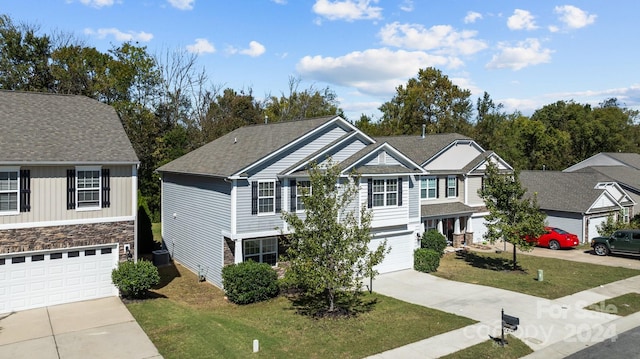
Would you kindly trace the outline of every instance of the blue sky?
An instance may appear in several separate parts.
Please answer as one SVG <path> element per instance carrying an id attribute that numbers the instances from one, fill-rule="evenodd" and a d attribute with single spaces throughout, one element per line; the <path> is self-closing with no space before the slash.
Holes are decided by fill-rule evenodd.
<path id="1" fill-rule="evenodd" d="M 415 76 L 420 68 L 436 67 L 461 87 L 471 90 L 473 102 L 486 90 L 495 101 L 503 103 L 508 111 L 518 110 L 527 115 L 546 104 L 561 100 L 569 100 L 596 105 L 607 98 L 616 97 L 627 107 L 640 109 L 640 82 L 638 67 L 640 44 L 638 18 L 640 3 L 636 0 L 554 2 L 535 0 L 510 1 L 492 0 L 421 1 L 347 0 L 234 0 L 0 0 L 0 13 L 8 14 L 15 21 L 39 25 L 43 34 L 58 31 L 70 32 L 103 52 L 127 40 L 147 46 L 152 55 L 168 51 L 189 51 L 197 54 L 199 66 L 205 67 L 211 85 L 239 90 L 251 88 L 258 99 L 287 92 L 290 76 L 301 78 L 300 89 L 329 87 L 335 91 L 348 118 L 356 121 L 362 113 L 378 118 L 380 114 L 377 108 L 394 96 L 395 88 Z"/>

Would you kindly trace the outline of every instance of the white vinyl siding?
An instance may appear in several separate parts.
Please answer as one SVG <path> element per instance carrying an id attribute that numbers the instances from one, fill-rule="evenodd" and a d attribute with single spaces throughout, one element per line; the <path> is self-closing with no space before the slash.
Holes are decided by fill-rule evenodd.
<path id="1" fill-rule="evenodd" d="M 19 213 L 19 172 L 17 169 L 0 169 L 0 215 L 5 214 L 15 214 Z"/>

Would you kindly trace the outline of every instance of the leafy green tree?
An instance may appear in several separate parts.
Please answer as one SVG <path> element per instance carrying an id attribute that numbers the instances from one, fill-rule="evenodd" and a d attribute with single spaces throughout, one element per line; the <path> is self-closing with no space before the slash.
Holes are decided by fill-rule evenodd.
<path id="1" fill-rule="evenodd" d="M 473 109 L 470 98 L 471 94 L 469 90 L 463 89 L 452 83 L 450 79 L 439 70 L 430 67 L 425 69 L 420 69 L 417 77 L 409 79 L 405 86 L 401 85 L 396 88 L 396 94 L 392 100 L 383 104 L 379 109 L 383 113 L 382 126 L 389 128 L 389 132 L 396 135 L 407 134 L 421 134 L 422 124 L 426 125 L 426 133 L 442 133 L 455 132 L 471 136 L 473 130 L 470 120 Z"/>
<path id="2" fill-rule="evenodd" d="M 50 39 L 47 35 L 39 36 L 37 27 L 26 24 L 16 25 L 8 15 L 0 15 L 0 89 L 11 90 L 36 91 L 49 92 L 53 86 L 53 80 L 48 63 L 51 51 Z"/>
<path id="3" fill-rule="evenodd" d="M 264 121 L 264 113 L 261 106 L 253 96 L 251 88 L 246 94 L 244 91 L 238 92 L 232 89 L 228 88 L 223 91 L 222 95 L 216 96 L 214 101 L 210 103 L 210 106 L 206 117 L 202 123 L 202 130 L 204 143 L 209 142 L 219 137 L 240 127 L 247 125 L 261 123 Z"/>
<path id="4" fill-rule="evenodd" d="M 310 195 L 303 197 L 304 216 L 286 212 L 282 216 L 292 233 L 288 237 L 288 248 L 286 255 L 289 265 L 285 275 L 286 280 L 293 284 L 300 290 L 305 302 L 311 303 L 309 310 L 318 315 L 332 315 L 352 312 L 362 291 L 362 280 L 377 275 L 373 267 L 381 262 L 388 251 L 385 242 L 372 251 L 369 247 L 371 239 L 370 225 L 372 216 L 371 211 L 362 205 L 359 212 L 353 209 L 352 203 L 357 200 L 359 192 L 358 178 L 340 178 L 340 167 L 330 161 L 325 165 L 312 164 L 308 169 L 311 185 Z"/>
<path id="5" fill-rule="evenodd" d="M 318 89 L 313 86 L 303 90 L 298 89 L 301 80 L 299 78 L 289 77 L 289 92 L 286 96 L 283 92 L 280 97 L 273 96 L 269 96 L 265 106 L 265 114 L 269 121 L 276 122 L 331 115 L 339 115 L 343 118 L 346 118 L 343 112 L 338 106 L 337 94 L 328 87 L 322 89 Z"/>
<path id="6" fill-rule="evenodd" d="M 540 211 L 535 194 L 526 197 L 526 189 L 522 187 L 518 177 L 518 172 L 512 173 L 501 173 L 494 163 L 488 161 L 485 177 L 484 186 L 478 192 L 486 204 L 489 214 L 485 217 L 487 230 L 483 237 L 492 243 L 501 239 L 513 245 L 513 270 L 517 270 L 516 248 L 525 251 L 531 250 L 534 244 L 526 241 L 526 237 L 537 237 L 544 233 L 544 223 L 546 215 Z"/>

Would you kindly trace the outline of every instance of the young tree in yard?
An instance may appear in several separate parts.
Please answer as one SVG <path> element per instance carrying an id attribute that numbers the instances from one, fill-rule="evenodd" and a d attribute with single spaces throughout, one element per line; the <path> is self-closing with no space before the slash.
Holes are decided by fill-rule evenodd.
<path id="1" fill-rule="evenodd" d="M 501 173 L 495 164 L 488 160 L 483 188 L 477 191 L 486 204 L 489 214 L 485 217 L 487 225 L 487 233 L 483 236 L 492 243 L 500 239 L 513 244 L 513 270 L 517 270 L 516 249 L 527 251 L 532 249 L 533 243 L 526 241 L 527 237 L 535 238 L 544 233 L 544 223 L 546 215 L 540 211 L 535 194 L 531 197 L 525 196 L 527 190 L 521 186 L 517 173 Z"/>
<path id="2" fill-rule="evenodd" d="M 310 187 L 304 187 L 300 189 L 309 193 L 301 198 L 304 205 L 304 216 L 286 212 L 282 216 L 292 233 L 288 237 L 287 259 L 290 263 L 284 277 L 295 288 L 300 291 L 302 301 L 307 304 L 308 310 L 312 315 L 342 315 L 352 313 L 359 303 L 358 299 L 362 291 L 362 280 L 377 275 L 373 267 L 381 262 L 388 250 L 385 241 L 372 251 L 368 248 L 371 240 L 370 227 L 372 214 L 365 206 L 361 206 L 361 210 L 357 212 L 358 184 L 358 177 L 345 178 L 340 176 L 340 167 L 329 160 L 326 165 L 313 164 L 309 167 Z"/>

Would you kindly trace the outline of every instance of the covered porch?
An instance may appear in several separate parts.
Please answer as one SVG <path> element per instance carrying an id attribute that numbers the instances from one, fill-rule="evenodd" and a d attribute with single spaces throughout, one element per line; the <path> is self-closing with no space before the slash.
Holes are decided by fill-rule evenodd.
<path id="1" fill-rule="evenodd" d="M 471 218 L 476 209 L 459 202 L 452 202 L 450 203 L 426 204 L 421 206 L 421 219 L 424 225 L 426 231 L 433 229 L 444 235 L 448 243 L 454 247 L 460 247 L 463 245 L 473 243 L 473 228 Z"/>

